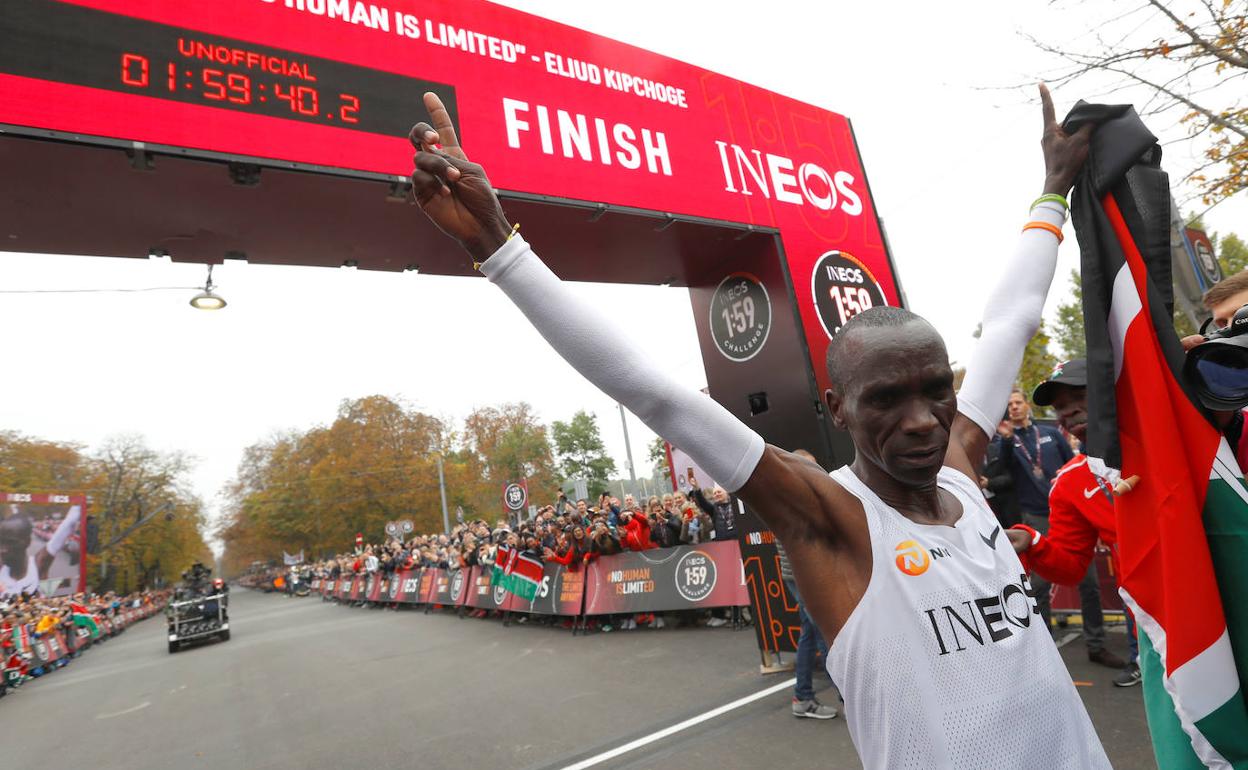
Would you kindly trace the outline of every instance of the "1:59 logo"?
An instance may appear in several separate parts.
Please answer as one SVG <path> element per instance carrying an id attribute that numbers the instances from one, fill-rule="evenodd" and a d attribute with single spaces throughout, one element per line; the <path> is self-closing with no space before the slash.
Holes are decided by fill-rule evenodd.
<path id="1" fill-rule="evenodd" d="M 830 339 L 853 317 L 870 308 L 887 305 L 882 289 L 870 271 L 852 255 L 843 251 L 828 251 L 817 260 L 812 275 L 812 294 L 820 322 Z"/>

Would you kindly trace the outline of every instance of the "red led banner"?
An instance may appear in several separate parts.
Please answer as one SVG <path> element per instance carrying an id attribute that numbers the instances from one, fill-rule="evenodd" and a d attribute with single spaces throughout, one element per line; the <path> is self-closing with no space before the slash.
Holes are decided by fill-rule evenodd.
<path id="1" fill-rule="evenodd" d="M 819 385 L 828 386 L 822 360 L 829 334 L 866 307 L 900 298 L 850 125 L 845 117 L 666 57 L 481 0 L 388 0 L 221 0 L 171 3 L 160 0 L 5 0 L 0 9 L 0 123 L 20 131 L 50 131 L 82 141 L 122 141 L 357 173 L 407 176 L 412 166 L 406 130 L 424 115 L 419 95 L 428 89 L 439 93 L 453 112 L 466 150 L 502 189 L 778 229 Z"/>

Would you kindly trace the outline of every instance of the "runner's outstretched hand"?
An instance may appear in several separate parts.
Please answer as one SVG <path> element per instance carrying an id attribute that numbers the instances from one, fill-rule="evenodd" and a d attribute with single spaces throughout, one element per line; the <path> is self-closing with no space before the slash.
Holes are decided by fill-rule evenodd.
<path id="1" fill-rule="evenodd" d="M 1042 83 L 1039 88 L 1042 105 L 1044 127 L 1042 138 L 1042 148 L 1045 162 L 1046 174 L 1044 193 L 1054 193 L 1065 196 L 1069 193 L 1088 155 L 1090 138 L 1095 126 L 1090 123 L 1068 134 L 1057 121 L 1053 102 L 1048 87 Z"/>
<path id="2" fill-rule="evenodd" d="M 461 243 L 477 262 L 483 262 L 505 242 L 511 230 L 497 197 L 482 167 L 469 161 L 460 146 L 448 113 L 439 97 L 432 93 L 425 93 L 423 99 L 433 125 L 423 122 L 415 125 L 408 136 L 416 150 L 411 178 L 416 202 L 441 230 Z"/>

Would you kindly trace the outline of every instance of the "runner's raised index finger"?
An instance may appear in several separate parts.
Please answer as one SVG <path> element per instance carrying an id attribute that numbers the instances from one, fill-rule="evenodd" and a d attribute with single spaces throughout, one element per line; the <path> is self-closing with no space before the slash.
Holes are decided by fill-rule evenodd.
<path id="1" fill-rule="evenodd" d="M 438 133 L 441 145 L 445 148 L 451 147 L 461 150 L 455 130 L 448 113 L 440 98 L 434 92 L 425 92 L 424 97 L 424 103 L 429 113 L 434 130 Z"/>
<path id="2" fill-rule="evenodd" d="M 1040 83 L 1039 88 L 1042 105 L 1044 128 L 1046 131 L 1052 126 L 1056 124 L 1055 110 L 1049 90 L 1046 84 Z M 426 96 L 426 102 L 428 102 L 428 96 Z"/>

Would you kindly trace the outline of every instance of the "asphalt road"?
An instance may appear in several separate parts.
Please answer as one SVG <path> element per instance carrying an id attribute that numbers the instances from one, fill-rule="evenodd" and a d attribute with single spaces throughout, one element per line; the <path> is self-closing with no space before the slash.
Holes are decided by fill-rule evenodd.
<path id="1" fill-rule="evenodd" d="M 601 634 L 575 638 L 563 630 L 408 611 L 358 609 L 238 590 L 231 599 L 232 640 L 168 654 L 161 617 L 144 621 L 62 669 L 0 700 L 0 764 L 7 768 L 126 770 L 296 768 L 300 770 L 418 768 L 562 768 L 786 680 L 759 675 L 753 632 L 706 628 Z M 605 768 L 678 767 L 682 770 L 781 767 L 859 768 L 843 719 L 821 722 L 792 718 L 787 692 L 778 692 L 595 766 Z M 1089 664 L 1077 640 L 1062 650 L 1115 767 L 1154 768 L 1139 689 L 1112 688 L 1112 671 Z M 1111 646 L 1123 650 L 1124 636 L 1111 633 Z"/>

